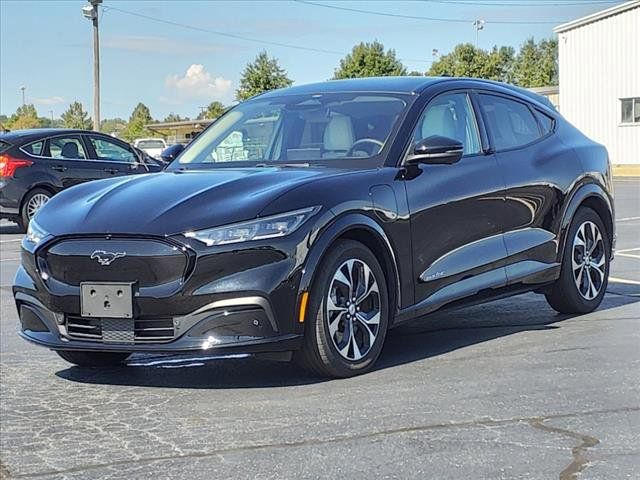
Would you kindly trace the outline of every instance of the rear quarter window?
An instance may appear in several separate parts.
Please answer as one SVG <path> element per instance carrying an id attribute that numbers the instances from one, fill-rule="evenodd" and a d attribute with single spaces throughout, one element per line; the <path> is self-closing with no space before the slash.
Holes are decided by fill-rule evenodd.
<path id="1" fill-rule="evenodd" d="M 503 150 L 520 147 L 532 142 L 541 137 L 541 132 L 535 117 L 529 108 L 523 103 L 495 95 L 481 94 L 480 101 L 484 116 L 487 121 L 492 135 L 496 150 Z"/>
<path id="2" fill-rule="evenodd" d="M 535 110 L 536 116 L 539 122 L 540 126 L 542 130 L 542 136 L 549 134 L 553 130 L 555 121 L 554 119 L 543 113 L 538 110 Z"/>
<path id="3" fill-rule="evenodd" d="M 42 155 L 43 150 L 44 146 L 44 140 L 40 140 L 40 141 L 33 142 L 23 146 L 21 148 L 23 151 L 29 154 L 38 156 Z"/>

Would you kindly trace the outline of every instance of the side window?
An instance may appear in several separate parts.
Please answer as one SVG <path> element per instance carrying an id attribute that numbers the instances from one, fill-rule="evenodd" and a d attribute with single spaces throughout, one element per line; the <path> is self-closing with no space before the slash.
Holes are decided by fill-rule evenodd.
<path id="1" fill-rule="evenodd" d="M 477 125 L 470 99 L 466 93 L 450 93 L 437 97 L 429 103 L 418 122 L 413 138 L 414 143 L 435 135 L 451 138 L 463 143 L 465 155 L 479 153 L 481 149 Z"/>
<path id="2" fill-rule="evenodd" d="M 535 140 L 541 136 L 536 119 L 526 105 L 517 101 L 510 100 L 503 97 L 485 94 L 481 94 L 480 99 L 481 107 L 489 126 L 495 145 L 496 150 L 502 150 L 525 145 Z"/>
<path id="3" fill-rule="evenodd" d="M 553 130 L 554 123 L 554 119 L 543 113 L 535 109 L 535 112 L 542 130 L 542 136 L 546 135 Z"/>
<path id="4" fill-rule="evenodd" d="M 84 147 L 79 137 L 55 137 L 48 140 L 47 150 L 44 155 L 44 156 L 56 159 L 86 159 L 87 157 Z"/>
<path id="5" fill-rule="evenodd" d="M 42 155 L 44 146 L 44 140 L 40 140 L 40 141 L 33 142 L 22 147 L 21 148 L 23 151 L 29 154 L 38 156 Z"/>
<path id="6" fill-rule="evenodd" d="M 138 160 L 134 153 L 129 149 L 122 146 L 117 143 L 105 138 L 90 135 L 88 138 L 95 151 L 98 160 L 132 163 L 137 162 Z"/>

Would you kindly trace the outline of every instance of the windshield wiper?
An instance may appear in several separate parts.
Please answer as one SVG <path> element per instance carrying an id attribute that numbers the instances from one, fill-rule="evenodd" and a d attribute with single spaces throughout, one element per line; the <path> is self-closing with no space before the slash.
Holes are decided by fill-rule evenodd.
<path id="1" fill-rule="evenodd" d="M 259 163 L 254 166 L 257 168 L 280 167 L 286 168 L 309 167 L 310 167 L 310 163 L 285 163 L 276 162 L 272 163 Z"/>

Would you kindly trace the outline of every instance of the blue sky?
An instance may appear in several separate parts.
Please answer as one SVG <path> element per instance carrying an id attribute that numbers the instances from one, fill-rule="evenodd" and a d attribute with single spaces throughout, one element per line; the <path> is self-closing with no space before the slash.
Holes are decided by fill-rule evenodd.
<path id="1" fill-rule="evenodd" d="M 196 116 L 200 107 L 214 100 L 231 103 L 242 70 L 263 48 L 278 59 L 295 83 L 322 81 L 330 78 L 341 57 L 357 42 L 377 40 L 394 49 L 410 70 L 426 71 L 434 48 L 445 54 L 460 42 L 476 42 L 472 19 L 483 18 L 487 24 L 479 36 L 479 46 L 489 48 L 495 44 L 518 46 L 528 37 L 550 37 L 554 25 L 612 6 L 612 2 L 588 0 L 525 0 L 357 1 L 336 2 L 320 0 L 316 3 L 402 15 L 467 19 L 466 23 L 450 23 L 375 15 L 325 8 L 293 1 L 125 1 L 105 0 L 100 23 L 101 45 L 102 118 L 120 117 L 127 118 L 138 101 L 145 103 L 155 118 L 161 119 L 171 112 L 192 117 Z M 84 1 L 32 1 L 0 0 L 0 113 L 10 115 L 21 103 L 20 86 L 26 86 L 26 101 L 35 104 L 41 116 L 59 116 L 73 100 L 79 100 L 91 112 L 92 88 L 91 23 L 80 14 Z M 122 12 L 116 9 L 187 25 L 209 31 L 225 32 L 268 42 L 288 44 L 341 53 L 313 52 L 247 41 L 162 23 Z M 490 23 L 502 20 L 515 20 L 531 22 L 555 22 L 550 24 L 508 24 Z M 509 7 L 494 5 L 512 3 Z"/>

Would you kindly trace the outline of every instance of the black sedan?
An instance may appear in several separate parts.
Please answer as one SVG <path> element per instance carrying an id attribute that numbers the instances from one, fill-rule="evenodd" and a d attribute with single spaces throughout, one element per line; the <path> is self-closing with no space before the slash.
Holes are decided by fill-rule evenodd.
<path id="1" fill-rule="evenodd" d="M 33 129 L 10 132 L 0 135 L 0 218 L 7 218 L 20 224 L 26 226 L 35 213 L 54 195 L 64 189 L 91 180 L 102 179 L 126 175 L 153 172 L 161 170 L 161 164 L 125 142 L 110 136 L 91 131 L 64 129 Z"/>
<path id="2" fill-rule="evenodd" d="M 542 97 L 512 87 L 480 80 L 411 77 L 349 80 L 294 87 L 263 94 L 228 111 L 202 134 L 162 173 L 104 180 L 74 187 L 53 198 L 35 217 L 24 240 L 22 260 L 13 289 L 25 339 L 57 351 L 64 359 L 81 366 L 111 365 L 124 361 L 132 352 L 180 352 L 251 353 L 286 360 L 294 358 L 319 375 L 345 377 L 370 370 L 380 354 L 388 329 L 434 311 L 531 291 L 545 295 L 552 308 L 565 313 L 586 313 L 598 307 L 605 293 L 615 237 L 610 167 L 606 148 L 588 139 L 559 115 Z"/>

